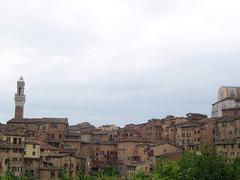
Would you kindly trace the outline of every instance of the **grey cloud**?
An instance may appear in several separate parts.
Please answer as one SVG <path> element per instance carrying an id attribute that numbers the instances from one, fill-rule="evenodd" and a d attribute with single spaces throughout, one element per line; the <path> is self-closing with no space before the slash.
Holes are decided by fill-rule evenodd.
<path id="1" fill-rule="evenodd" d="M 1 62 L 0 71 L 1 78 L 0 117 L 3 123 L 13 116 L 14 105 L 13 98 L 17 78 L 21 75 L 25 76 L 27 97 L 26 110 L 26 116 L 34 117 L 43 116 L 67 116 L 72 124 L 86 120 L 97 125 L 105 124 L 110 122 L 120 125 L 133 122 L 138 123 L 153 117 L 162 117 L 169 114 L 182 115 L 191 111 L 210 114 L 211 105 L 215 100 L 218 87 L 224 84 L 229 85 L 239 85 L 239 55 L 240 39 L 239 33 L 240 27 L 239 18 L 240 14 L 238 8 L 240 4 L 237 0 L 226 1 L 206 0 L 199 2 L 187 0 L 181 1 L 172 0 L 112 1 L 108 0 L 98 1 L 67 1 L 63 0 L 53 1 L 26 1 L 22 3 L 12 0 L 0 2 L 0 58 Z"/>

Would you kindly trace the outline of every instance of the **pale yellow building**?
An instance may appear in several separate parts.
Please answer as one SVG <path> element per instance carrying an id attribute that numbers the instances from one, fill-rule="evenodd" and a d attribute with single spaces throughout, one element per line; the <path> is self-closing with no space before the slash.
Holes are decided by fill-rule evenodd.
<path id="1" fill-rule="evenodd" d="M 2 141 L 9 142 L 7 143 L 14 144 L 23 144 L 25 141 L 26 140 L 25 135 L 16 133 L 8 132 L 6 132 L 1 135 Z"/>
<path id="2" fill-rule="evenodd" d="M 40 158 L 40 147 L 39 143 L 32 141 L 28 141 L 25 143 L 24 158 Z"/>

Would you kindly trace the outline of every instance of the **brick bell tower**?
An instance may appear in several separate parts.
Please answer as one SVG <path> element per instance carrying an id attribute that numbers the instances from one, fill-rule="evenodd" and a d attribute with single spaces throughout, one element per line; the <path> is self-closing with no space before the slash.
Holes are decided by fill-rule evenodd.
<path id="1" fill-rule="evenodd" d="M 15 103 L 15 118 L 18 119 L 23 119 L 24 108 L 25 100 L 25 96 L 24 91 L 25 83 L 23 77 L 19 77 L 21 78 L 17 81 L 17 93 L 15 95 L 15 99 L 14 97 Z"/>

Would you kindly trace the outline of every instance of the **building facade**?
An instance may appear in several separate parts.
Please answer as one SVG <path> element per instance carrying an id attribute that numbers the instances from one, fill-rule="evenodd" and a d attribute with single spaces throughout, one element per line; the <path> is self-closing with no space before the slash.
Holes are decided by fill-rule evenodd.
<path id="1" fill-rule="evenodd" d="M 128 177 L 133 174 L 136 170 L 140 169 L 148 174 L 153 170 L 154 166 L 161 157 L 166 157 L 172 159 L 178 159 L 183 151 L 189 151 L 201 153 L 201 148 L 207 145 L 214 146 L 219 155 L 230 158 L 240 157 L 240 107 L 238 106 L 239 90 L 237 87 L 223 87 L 219 89 L 217 106 L 214 105 L 214 118 L 208 118 L 206 115 L 198 113 L 189 113 L 184 117 L 175 117 L 170 115 L 162 119 L 151 119 L 144 123 L 140 124 L 129 124 L 122 128 L 112 125 L 105 125 L 97 128 L 86 122 L 69 126 L 67 118 L 24 118 L 24 112 L 25 95 L 24 93 L 25 83 L 22 77 L 17 83 L 17 92 L 15 95 L 15 117 L 8 121 L 7 124 L 0 124 L 0 173 L 8 170 L 17 176 L 30 176 L 36 179 L 60 179 L 61 172 L 66 172 L 70 176 L 75 176 L 80 171 L 87 173 L 95 173 L 106 167 L 111 166 L 117 168 L 122 176 Z M 233 102 L 229 104 L 226 101 Z"/>
<path id="2" fill-rule="evenodd" d="M 217 102 L 215 102 L 212 106 L 212 117 L 222 117 L 223 115 L 223 110 L 226 109 L 240 107 L 240 87 L 233 87 L 223 86 L 219 89 L 218 93 L 218 97 Z"/>

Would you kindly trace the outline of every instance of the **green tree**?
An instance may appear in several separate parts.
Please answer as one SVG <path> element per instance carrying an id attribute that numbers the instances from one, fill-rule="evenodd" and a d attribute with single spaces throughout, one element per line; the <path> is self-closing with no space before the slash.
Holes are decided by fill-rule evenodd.
<path id="1" fill-rule="evenodd" d="M 228 165 L 228 178 L 232 180 L 239 180 L 240 178 L 240 158 L 235 158 L 234 160 L 230 160 L 230 163 Z"/>
<path id="2" fill-rule="evenodd" d="M 1 180 L 15 180 L 15 178 L 11 171 L 7 170 L 7 171 L 3 173 L 0 177 Z"/>
<path id="3" fill-rule="evenodd" d="M 60 175 L 60 179 L 63 180 L 69 180 L 72 178 L 70 178 L 68 173 L 62 169 L 61 168 L 59 175 Z"/>
<path id="4" fill-rule="evenodd" d="M 153 175 L 155 179 L 168 180 L 176 180 L 180 179 L 180 166 L 179 166 L 177 161 L 170 160 L 165 158 L 162 158 L 158 160 L 154 170 Z"/>
<path id="5" fill-rule="evenodd" d="M 179 180 L 177 179 L 186 180 L 227 180 L 225 179 L 231 180 L 235 180 L 240 179 L 240 160 L 236 159 L 231 161 L 217 154 L 214 148 L 210 146 L 205 146 L 201 151 L 201 155 L 191 152 L 185 152 L 180 159 L 176 161 L 166 160 L 161 159 L 156 166 L 153 174 L 156 179 L 169 180 Z"/>
<path id="6" fill-rule="evenodd" d="M 132 180 L 150 180 L 151 178 L 141 169 L 137 169 L 130 178 Z"/>
<path id="7" fill-rule="evenodd" d="M 99 171 L 98 176 L 107 176 L 112 177 L 119 176 L 119 170 L 117 168 L 110 166 L 106 166 L 108 167 L 105 167 Z"/>

